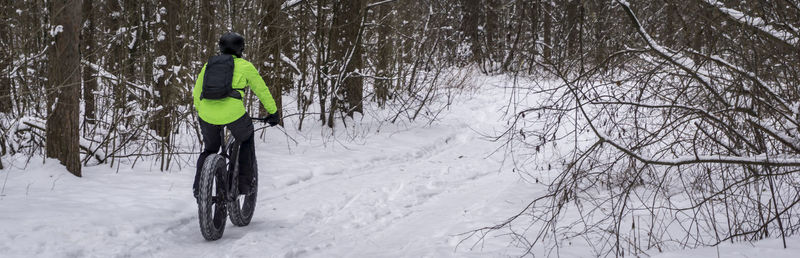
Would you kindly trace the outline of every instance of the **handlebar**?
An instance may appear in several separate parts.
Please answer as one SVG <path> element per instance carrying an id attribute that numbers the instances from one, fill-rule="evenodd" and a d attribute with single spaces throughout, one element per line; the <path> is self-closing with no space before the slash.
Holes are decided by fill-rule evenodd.
<path id="1" fill-rule="evenodd" d="M 251 119 L 255 121 L 259 121 L 265 123 L 267 122 L 267 117 L 251 117 Z M 273 127 L 276 125 L 269 125 L 268 123 L 267 127 Z"/>
<path id="2" fill-rule="evenodd" d="M 298 143 L 297 141 L 288 134 L 286 132 L 282 127 L 276 127 L 277 129 L 278 129 L 285 134 L 287 138 L 291 140 L 296 144 Z M 275 126 L 276 125 L 272 125 L 266 124 L 268 125 L 255 129 L 254 132 L 255 132 L 271 127 L 275 127 Z M 267 118 L 267 117 L 256 118 L 252 117 L 251 118 L 252 120 L 257 121 L 266 122 Z"/>

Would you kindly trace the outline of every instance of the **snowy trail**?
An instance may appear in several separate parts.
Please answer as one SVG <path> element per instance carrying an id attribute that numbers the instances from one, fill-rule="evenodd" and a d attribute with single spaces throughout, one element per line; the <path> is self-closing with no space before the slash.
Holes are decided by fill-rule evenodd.
<path id="1" fill-rule="evenodd" d="M 472 242 L 456 246 L 462 238 L 458 234 L 503 220 L 521 206 L 530 190 L 508 169 L 501 169 L 502 155 L 488 156 L 498 145 L 482 138 L 478 132 L 490 132 L 498 123 L 504 96 L 502 90 L 488 87 L 471 99 L 455 104 L 442 121 L 428 127 L 388 130 L 368 136 L 360 143 L 329 143 L 324 147 L 321 140 L 307 140 L 287 149 L 283 134 L 276 130 L 267 131 L 266 142 L 257 142 L 257 153 L 260 171 L 259 198 L 254 218 L 250 226 L 239 228 L 229 223 L 222 240 L 206 242 L 199 233 L 196 205 L 190 194 L 192 168 L 184 168 L 179 172 L 168 173 L 123 169 L 117 173 L 105 166 L 87 168 L 83 179 L 69 177 L 55 161 L 11 171 L 0 205 L 0 256 L 7 257 L 222 257 L 401 257 L 496 256 L 517 255 L 516 250 L 507 246 L 508 239 L 497 238 L 495 243 L 470 250 Z"/>
<path id="2" fill-rule="evenodd" d="M 499 145 L 483 138 L 480 133 L 491 133 L 503 128 L 502 109 L 507 100 L 507 93 L 502 88 L 504 81 L 490 79 L 474 96 L 455 103 L 440 121 L 430 126 L 385 127 L 379 132 L 370 132 L 355 140 L 324 140 L 317 127 L 304 132 L 288 131 L 300 144 L 287 146 L 285 135 L 277 130 L 267 130 L 264 141 L 256 142 L 260 174 L 258 203 L 251 225 L 239 228 L 228 223 L 223 238 L 213 242 L 204 241 L 199 231 L 196 203 L 190 192 L 195 167 L 186 167 L 170 172 L 157 172 L 157 166 L 143 162 L 134 169 L 127 166 L 111 168 L 105 165 L 85 168 L 83 178 L 72 177 L 54 160 L 34 160 L 26 167 L 15 167 L 0 171 L 0 257 L 459 257 L 517 257 L 525 252 L 503 231 L 491 232 L 481 243 L 458 234 L 498 223 L 515 214 L 533 198 L 545 193 L 544 187 L 523 182 L 502 159 L 504 155 L 490 155 Z M 723 244 L 721 248 L 711 247 L 652 254 L 661 257 L 751 257 L 766 254 L 775 257 L 795 257 L 800 238 L 792 237 L 788 249 L 782 249 L 778 239 L 770 239 L 755 243 Z M 568 242 L 557 253 L 539 247 L 533 252 L 545 256 L 592 257 L 592 250 L 584 244 Z"/>

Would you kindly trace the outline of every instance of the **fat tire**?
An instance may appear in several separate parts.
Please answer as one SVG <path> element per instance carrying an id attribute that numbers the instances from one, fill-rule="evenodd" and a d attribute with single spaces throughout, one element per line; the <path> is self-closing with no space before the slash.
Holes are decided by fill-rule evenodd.
<path id="1" fill-rule="evenodd" d="M 254 212 L 257 199 L 257 176 L 255 177 L 256 181 L 254 185 L 255 188 L 252 194 L 241 196 L 237 196 L 235 201 L 227 205 L 230 215 L 230 219 L 233 224 L 237 226 L 247 226 L 251 222 Z"/>
<path id="2" fill-rule="evenodd" d="M 211 154 L 205 160 L 201 173 L 199 185 L 198 208 L 199 221 L 201 232 L 204 238 L 209 241 L 217 240 L 222 237 L 227 219 L 224 196 L 222 176 L 226 174 L 226 163 L 225 158 L 217 154 Z M 214 189 L 215 185 L 218 203 L 215 206 L 213 200 Z"/>
<path id="3" fill-rule="evenodd" d="M 237 195 L 233 202 L 227 203 L 227 207 L 230 219 L 233 224 L 241 227 L 246 226 L 251 222 L 254 211 L 257 198 L 257 166 L 255 158 L 253 162 L 255 177 L 253 193 L 243 196 L 238 196 L 238 178 L 233 179 L 235 182 L 231 185 L 233 189 L 231 190 Z M 238 156 L 239 155 L 232 155 L 230 156 L 237 156 L 237 158 L 231 161 L 235 163 L 233 168 L 238 170 Z M 233 146 L 232 150 L 237 150 L 238 153 L 239 144 L 234 145 L 232 141 L 228 146 Z"/>

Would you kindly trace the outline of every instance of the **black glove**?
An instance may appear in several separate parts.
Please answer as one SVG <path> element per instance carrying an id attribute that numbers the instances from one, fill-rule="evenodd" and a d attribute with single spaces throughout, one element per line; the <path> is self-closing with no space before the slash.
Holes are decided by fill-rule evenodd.
<path id="1" fill-rule="evenodd" d="M 278 124 L 279 124 L 280 120 L 279 114 L 275 113 L 267 116 L 265 120 L 270 126 L 274 126 Z"/>

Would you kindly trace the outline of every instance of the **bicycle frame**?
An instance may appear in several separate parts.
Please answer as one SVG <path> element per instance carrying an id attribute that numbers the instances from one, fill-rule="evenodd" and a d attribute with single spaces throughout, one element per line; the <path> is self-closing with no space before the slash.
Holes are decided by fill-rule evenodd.
<path id="1" fill-rule="evenodd" d="M 240 153 L 241 139 L 236 139 L 232 134 L 229 128 L 226 126 L 219 131 L 221 141 L 220 152 L 208 156 L 203 165 L 198 199 L 198 212 L 200 220 L 200 228 L 204 238 L 211 241 L 219 239 L 224 232 L 226 218 L 230 218 L 231 222 L 238 226 L 245 226 L 249 224 L 252 218 L 256 203 L 257 187 L 253 191 L 244 195 L 239 195 L 238 187 L 239 177 L 238 157 Z M 253 160 L 253 170 L 257 173 L 256 160 Z M 241 203 L 238 198 L 242 196 Z M 264 119 L 253 119 L 259 121 Z M 264 129 L 260 128 L 254 131 Z"/>
<path id="2" fill-rule="evenodd" d="M 238 182 L 239 167 L 238 166 L 238 158 L 240 141 L 233 136 L 228 128 L 226 127 L 220 131 L 220 136 L 222 140 L 221 149 L 221 155 L 227 159 L 228 165 L 227 174 L 222 176 L 225 181 L 223 185 L 224 194 L 226 197 L 225 202 L 235 201 L 238 197 L 238 191 L 232 191 Z M 255 121 L 265 121 L 265 118 L 250 118 Z M 259 128 L 253 131 L 253 135 L 256 132 L 271 126 Z"/>

